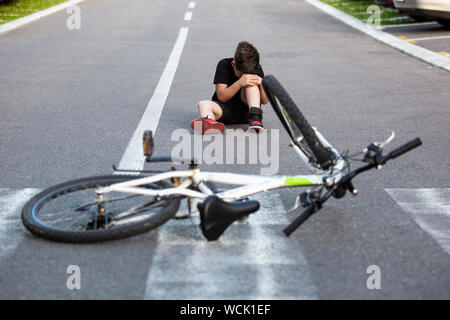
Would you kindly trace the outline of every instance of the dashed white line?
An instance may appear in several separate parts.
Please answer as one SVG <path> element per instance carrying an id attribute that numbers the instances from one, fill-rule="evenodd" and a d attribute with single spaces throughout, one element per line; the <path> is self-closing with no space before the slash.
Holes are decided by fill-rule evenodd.
<path id="1" fill-rule="evenodd" d="M 145 159 L 143 153 L 142 138 L 144 131 L 149 130 L 155 132 L 175 74 L 177 69 L 188 33 L 188 27 L 182 27 L 179 32 L 178 37 L 173 48 L 163 72 L 151 98 L 137 127 L 123 155 L 118 167 L 123 170 L 133 170 L 140 171 L 144 168 Z"/>
<path id="2" fill-rule="evenodd" d="M 196 3 L 192 1 L 193 2 L 189 2 L 188 7 L 188 8 L 192 9 L 195 8 Z"/>
<path id="3" fill-rule="evenodd" d="M 192 18 L 192 12 L 186 12 L 184 18 L 185 21 L 190 21 Z"/>

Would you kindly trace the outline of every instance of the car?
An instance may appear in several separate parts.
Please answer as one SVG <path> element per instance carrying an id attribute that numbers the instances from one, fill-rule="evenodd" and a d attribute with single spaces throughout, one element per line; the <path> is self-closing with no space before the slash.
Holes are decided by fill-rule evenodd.
<path id="1" fill-rule="evenodd" d="M 385 7 L 394 8 L 394 0 L 375 0 L 375 1 L 377 4 L 385 6 Z"/>
<path id="2" fill-rule="evenodd" d="M 415 19 L 430 19 L 435 20 L 439 23 L 445 26 L 450 26 L 450 0 L 394 0 L 394 4 L 397 9 L 401 12 L 405 13 L 409 15 Z"/>

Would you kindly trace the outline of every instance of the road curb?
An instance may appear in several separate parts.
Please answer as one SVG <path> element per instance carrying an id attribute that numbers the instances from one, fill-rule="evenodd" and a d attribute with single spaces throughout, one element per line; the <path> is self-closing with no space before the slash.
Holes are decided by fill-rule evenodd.
<path id="1" fill-rule="evenodd" d="M 69 7 L 77 4 L 86 0 L 71 0 L 51 7 L 34 13 L 29 15 L 12 21 L 4 24 L 0 25 L 0 34 L 7 32 L 22 26 L 40 19 L 41 18 L 52 14 L 65 9 Z"/>
<path id="2" fill-rule="evenodd" d="M 383 43 L 430 64 L 441 68 L 450 72 L 450 59 L 447 58 L 432 51 L 401 40 L 390 34 L 375 28 L 362 22 L 356 18 L 318 0 L 304 0 L 312 5 L 352 27 L 362 32 Z"/>

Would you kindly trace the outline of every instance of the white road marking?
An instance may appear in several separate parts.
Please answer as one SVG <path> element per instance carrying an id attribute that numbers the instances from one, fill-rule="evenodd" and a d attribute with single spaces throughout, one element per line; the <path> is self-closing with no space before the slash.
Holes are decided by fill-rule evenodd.
<path id="1" fill-rule="evenodd" d="M 192 18 L 192 12 L 186 12 L 184 18 L 185 21 L 190 21 Z"/>
<path id="2" fill-rule="evenodd" d="M 188 8 L 192 9 L 195 8 L 196 3 L 192 1 L 193 2 L 189 2 L 188 7 Z"/>
<path id="3" fill-rule="evenodd" d="M 38 189 L 29 188 L 21 189 L 14 189 L 0 188 L 0 257 L 1 257 L 14 249 L 19 244 L 24 232 L 26 232 L 21 220 L 21 212 L 24 205 L 29 199 L 39 191 Z"/>
<path id="4" fill-rule="evenodd" d="M 429 37 L 415 38 L 411 39 L 407 39 L 407 41 L 422 41 L 431 40 L 446 39 L 450 38 L 450 35 L 446 35 L 448 36 L 441 36 Z"/>
<path id="5" fill-rule="evenodd" d="M 51 7 L 34 13 L 29 15 L 22 18 L 17 19 L 7 23 L 0 25 L 0 34 L 17 28 L 22 26 L 40 19 L 41 18 L 52 14 L 70 7 L 85 0 L 71 0 Z"/>
<path id="6" fill-rule="evenodd" d="M 436 22 L 423 22 L 419 23 L 411 23 L 399 24 L 393 25 L 379 26 L 375 28 L 380 29 L 382 29 L 380 30 L 394 28 L 399 27 L 414 26 L 421 25 L 431 25 L 429 24 L 440 25 Z"/>
<path id="7" fill-rule="evenodd" d="M 442 247 L 450 255 L 450 188 L 442 188 L 440 189 L 386 189 L 387 193 L 397 202 L 402 209 L 410 214 L 419 226 L 433 237 Z"/>
<path id="8" fill-rule="evenodd" d="M 262 203 L 260 211 L 251 215 L 247 221 L 231 225 L 218 241 L 210 242 L 204 239 L 198 226 L 200 218 L 170 221 L 158 229 L 158 245 L 150 266 L 144 299 L 317 299 L 317 290 L 313 282 L 307 262 L 297 244 L 283 234 L 282 230 L 288 223 L 285 210 L 278 193 L 273 192 L 253 197 Z M 287 273 L 290 280 L 286 281 Z"/>
<path id="9" fill-rule="evenodd" d="M 184 46 L 188 33 L 188 27 L 182 27 L 179 32 L 178 37 L 173 48 L 161 77 L 138 125 L 132 137 L 118 166 L 119 169 L 127 169 L 139 171 L 143 169 L 145 160 L 143 154 L 142 138 L 144 131 L 151 130 L 155 133 L 160 117 L 172 83 Z"/>

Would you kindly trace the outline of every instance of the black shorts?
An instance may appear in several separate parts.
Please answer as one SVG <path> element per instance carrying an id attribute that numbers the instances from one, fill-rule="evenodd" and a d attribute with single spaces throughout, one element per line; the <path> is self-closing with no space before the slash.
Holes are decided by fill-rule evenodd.
<path id="1" fill-rule="evenodd" d="M 248 116 L 249 108 L 248 106 L 244 104 L 236 106 L 218 101 L 213 101 L 218 104 L 222 110 L 222 114 L 221 118 L 216 120 L 225 124 L 225 125 L 240 124 L 248 124 L 249 120 Z"/>

